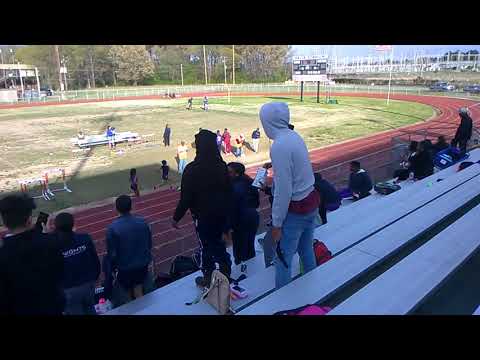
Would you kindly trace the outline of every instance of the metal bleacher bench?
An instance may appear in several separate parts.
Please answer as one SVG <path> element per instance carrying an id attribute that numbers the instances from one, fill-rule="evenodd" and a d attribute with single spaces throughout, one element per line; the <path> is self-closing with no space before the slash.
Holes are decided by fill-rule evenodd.
<path id="1" fill-rule="evenodd" d="M 363 221 L 363 225 L 357 223 L 362 219 L 351 218 L 350 230 L 338 231 L 338 239 L 344 249 L 340 251 L 337 245 L 337 254 L 329 261 L 248 307 L 238 313 L 239 315 L 270 314 L 280 311 L 299 307 L 306 304 L 319 303 L 389 257 L 440 221 L 475 197 L 480 194 L 480 166 L 473 166 L 449 177 L 435 186 L 425 188 L 413 196 L 406 191 L 410 198 L 398 199 L 403 202 L 386 203 L 387 198 L 393 199 L 396 193 L 386 197 L 383 206 L 383 214 L 367 212 L 369 218 L 384 218 L 379 222 L 384 224 L 378 231 L 370 231 L 377 226 L 374 221 Z M 397 209 L 402 209 L 403 215 L 397 218 L 390 224 L 384 225 L 393 206 Z M 370 232 L 370 234 L 360 240 L 356 240 L 354 234 L 361 232 Z M 367 226 L 371 230 L 366 231 Z"/>
<path id="2" fill-rule="evenodd" d="M 466 261 L 471 257 L 480 246 L 480 238 L 478 234 L 478 219 L 480 219 L 480 204 L 473 209 L 415 251 L 332 310 L 329 314 L 334 315 L 360 315 L 364 314 L 383 315 L 402 315 L 410 313 Z"/>
<path id="3" fill-rule="evenodd" d="M 342 208 L 329 214 L 329 223 L 316 229 L 314 237 L 325 242 L 335 256 L 339 254 L 404 216 L 434 200 L 452 188 L 462 183 L 469 176 L 466 172 L 469 168 L 458 174 L 450 167 L 433 175 L 435 179 L 439 177 L 446 180 L 435 182 L 430 187 L 426 186 L 433 179 L 426 179 L 410 184 L 399 191 L 387 196 L 372 196 Z M 198 272 L 161 288 L 135 301 L 113 310 L 108 314 L 216 314 L 213 308 L 203 302 L 187 307 L 184 302 L 190 301 L 197 295 L 199 290 L 194 286 L 194 277 L 201 273 Z M 264 268 L 262 256 L 256 256 L 251 262 L 258 271 L 250 272 L 248 278 L 242 281 L 241 285 L 247 289 L 249 297 L 243 300 L 231 302 L 234 310 L 241 311 L 262 296 L 272 291 L 274 287 L 274 267 Z M 344 262 L 344 269 L 349 269 L 349 253 L 341 258 L 337 256 L 328 263 L 321 266 L 320 269 L 332 262 Z M 299 272 L 298 258 L 296 255 L 292 263 L 292 275 L 296 276 Z M 365 255 L 365 265 L 372 259 Z M 233 267 L 233 273 L 238 270 Z M 480 150 L 476 156 L 480 157 Z M 348 270 L 344 275 L 348 277 Z"/>

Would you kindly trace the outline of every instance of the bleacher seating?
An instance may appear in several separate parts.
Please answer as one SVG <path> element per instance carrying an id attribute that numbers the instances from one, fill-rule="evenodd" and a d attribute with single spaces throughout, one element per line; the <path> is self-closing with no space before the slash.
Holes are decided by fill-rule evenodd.
<path id="1" fill-rule="evenodd" d="M 392 254 L 437 223 L 480 193 L 480 167 L 471 167 L 441 182 L 442 188 L 431 187 L 418 194 L 417 198 L 429 192 L 437 196 L 420 207 L 399 218 L 392 224 L 377 232 L 372 233 L 364 239 L 356 244 L 355 240 L 346 241 L 343 239 L 339 239 L 345 247 L 352 246 L 333 258 L 333 259 L 252 305 L 239 313 L 244 315 L 259 314 L 272 314 L 278 311 L 302 306 L 306 304 L 319 302 L 348 284 Z M 351 228 L 356 228 L 356 224 L 352 224 Z M 387 212 L 388 206 L 382 211 Z"/>
<path id="2" fill-rule="evenodd" d="M 379 253 L 387 255 L 413 238 L 418 234 L 456 209 L 474 196 L 475 191 L 465 191 L 465 184 L 480 174 L 480 166 L 474 166 L 456 174 L 456 168 L 448 168 L 420 181 L 413 183 L 404 182 L 400 191 L 386 196 L 376 194 L 347 206 L 342 207 L 329 215 L 329 223 L 316 229 L 315 237 L 325 242 L 336 257 L 315 270 L 250 306 L 255 300 L 271 292 L 274 286 L 274 271 L 273 267 L 265 269 L 263 265 L 263 256 L 258 256 L 249 262 L 260 265 L 249 267 L 249 277 L 241 282 L 250 295 L 247 299 L 232 302 L 232 306 L 242 314 L 255 313 L 256 309 L 261 313 L 270 314 L 277 311 L 304 305 L 305 298 L 314 299 L 309 302 L 315 302 L 377 263 L 382 258 L 364 251 L 361 246 L 369 244 L 368 240 L 375 240 L 377 244 L 384 244 Z M 109 314 L 216 314 L 212 307 L 202 302 L 191 306 L 184 305 L 198 295 L 199 291 L 194 284 L 194 277 L 201 273 L 196 273 L 164 287 L 140 299 L 114 310 Z M 288 301 L 269 308 L 269 299 L 273 296 L 290 298 L 299 294 L 295 289 L 290 297 L 287 295 L 289 287 L 309 279 L 314 282 L 304 288 L 292 307 Z M 446 207 L 440 212 L 432 211 L 435 202 L 445 196 Z M 401 234 L 400 230 L 408 230 L 408 237 L 391 237 L 392 226 Z M 416 227 L 409 226 L 415 216 L 422 216 L 422 224 Z M 298 274 L 298 257 L 294 263 L 293 275 Z M 480 150 L 474 150 L 471 155 L 480 159 Z M 423 213 L 427 216 L 429 223 L 423 221 Z M 321 283 L 321 288 L 311 285 Z M 314 273 L 319 277 L 312 280 Z M 438 178 L 445 179 L 437 183 Z M 462 197 L 459 193 L 468 194 Z M 233 267 L 234 274 L 237 269 Z"/>
<path id="3" fill-rule="evenodd" d="M 480 247 L 480 240 L 477 222 L 480 217 L 480 204 L 411 254 L 335 308 L 329 315 L 360 315 L 364 314 L 381 315 L 403 315 L 412 312 L 427 296 L 433 292 Z"/>

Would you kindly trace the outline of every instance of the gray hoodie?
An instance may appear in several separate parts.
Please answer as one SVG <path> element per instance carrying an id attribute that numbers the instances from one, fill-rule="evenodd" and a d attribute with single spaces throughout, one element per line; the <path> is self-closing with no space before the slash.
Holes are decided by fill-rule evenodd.
<path id="1" fill-rule="evenodd" d="M 274 102 L 263 105 L 260 111 L 260 118 L 264 130 L 267 137 L 273 141 L 270 152 L 274 174 L 274 198 L 272 206 L 272 218 L 273 226 L 277 227 L 281 227 L 287 215 L 289 205 L 291 200 L 296 201 L 302 200 L 310 194 L 314 188 L 314 176 L 307 148 L 301 136 L 294 131 L 288 128 L 290 117 L 288 104 L 279 102 Z"/>

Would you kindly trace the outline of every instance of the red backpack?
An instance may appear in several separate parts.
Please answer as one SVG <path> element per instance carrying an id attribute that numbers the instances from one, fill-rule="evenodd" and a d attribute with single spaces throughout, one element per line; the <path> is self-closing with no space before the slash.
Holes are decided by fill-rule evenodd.
<path id="1" fill-rule="evenodd" d="M 318 266 L 326 262 L 332 258 L 332 254 L 328 249 L 324 243 L 320 241 L 315 239 L 314 242 L 313 247 L 315 255 L 317 266 Z"/>

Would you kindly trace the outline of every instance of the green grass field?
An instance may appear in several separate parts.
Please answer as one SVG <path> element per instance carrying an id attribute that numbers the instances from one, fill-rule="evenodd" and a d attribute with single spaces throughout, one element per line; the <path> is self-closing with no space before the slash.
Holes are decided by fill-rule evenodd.
<path id="1" fill-rule="evenodd" d="M 4 194 L 19 189 L 18 179 L 38 176 L 42 170 L 52 167 L 64 167 L 71 176 L 68 183 L 74 193 L 58 193 L 54 201 L 38 200 L 39 209 L 51 211 L 104 199 L 129 191 L 128 174 L 130 168 L 137 167 L 141 189 L 148 190 L 161 182 L 160 161 L 166 159 L 171 167 L 170 182 L 175 184 L 179 180 L 174 159 L 178 143 L 183 140 L 189 145 L 200 127 L 214 131 L 228 127 L 233 137 L 243 133 L 248 141 L 254 128 L 261 127 L 258 114 L 261 105 L 270 101 L 286 101 L 291 108 L 291 121 L 302 136 L 310 149 L 422 121 L 434 115 L 434 111 L 430 106 L 393 100 L 387 108 L 385 100 L 375 99 L 339 97 L 339 105 L 317 104 L 314 98 L 306 98 L 302 104 L 298 98 L 270 97 L 231 97 L 230 102 L 225 98 L 210 98 L 210 112 L 200 110 L 201 100 L 195 98 L 193 111 L 186 111 L 186 99 L 168 100 L 138 100 L 51 106 L 0 110 L 0 133 L 2 137 L 0 144 L 0 162 L 3 170 L 0 176 L 0 192 Z M 129 147 L 119 144 L 116 150 L 124 150 L 123 154 L 111 153 L 106 146 L 94 147 L 89 157 L 83 158 L 73 155 L 69 138 L 76 136 L 79 129 L 88 134 L 98 134 L 104 132 L 108 123 L 115 126 L 118 132 L 131 131 L 143 134 L 156 133 L 157 142 Z M 267 160 L 269 142 L 262 133 L 259 155 L 247 150 L 246 165 Z M 161 142 L 165 123 L 170 123 L 172 129 L 171 148 L 165 148 Z M 225 158 L 226 162 L 235 160 L 232 156 Z M 194 149 L 189 154 L 190 161 L 194 156 Z"/>

